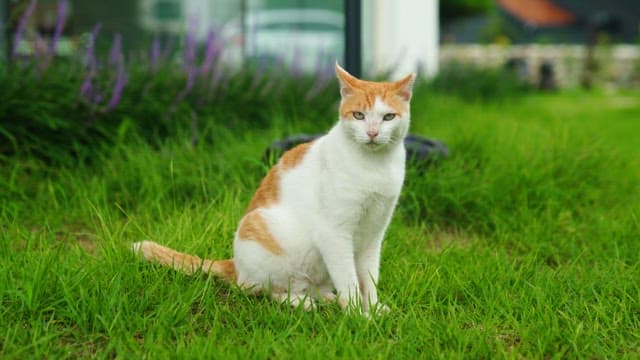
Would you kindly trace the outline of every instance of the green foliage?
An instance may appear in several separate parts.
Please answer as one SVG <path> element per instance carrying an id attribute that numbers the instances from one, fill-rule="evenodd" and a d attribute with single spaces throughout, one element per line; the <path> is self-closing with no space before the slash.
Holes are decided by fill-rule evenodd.
<path id="1" fill-rule="evenodd" d="M 495 6 L 493 0 L 442 0 L 439 2 L 440 20 L 445 23 L 448 21 L 458 18 L 471 15 L 488 12 L 491 8 Z"/>
<path id="2" fill-rule="evenodd" d="M 311 120 L 326 122 L 333 118 L 332 107 L 337 99 L 335 81 L 302 75 L 297 77 L 286 76 L 284 69 L 254 67 L 241 72 L 226 69 L 213 87 L 210 77 L 198 77 L 192 89 L 185 91 L 189 77 L 174 64 L 167 64 L 155 72 L 146 64 L 130 64 L 127 83 L 118 106 L 109 111 L 104 103 L 96 104 L 80 95 L 84 73 L 78 64 L 56 61 L 45 72 L 29 66 L 10 65 L 0 69 L 0 96 L 5 100 L 0 103 L 0 155 L 29 154 L 52 161 L 75 161 L 81 156 L 91 157 L 90 151 L 111 145 L 126 130 L 131 130 L 151 142 L 156 142 L 183 129 L 192 129 L 186 138 L 198 142 L 198 133 L 209 127 L 225 127 L 238 130 L 267 126 L 275 115 L 285 109 L 294 115 L 303 113 Z M 99 72 L 93 83 L 103 89 L 103 97 L 111 96 L 113 74 L 108 71 Z"/>
<path id="3" fill-rule="evenodd" d="M 100 128 L 92 128 L 88 126 L 87 112 L 78 100 L 78 94 L 80 75 L 78 71 L 72 71 L 64 64 L 49 72 L 38 74 L 32 68 L 11 67 L 0 68 L 0 95 L 3 100 L 0 104 L 0 154 L 7 155 L 22 150 L 36 153 L 42 156 L 57 156 L 58 149 L 65 148 L 70 152 L 77 146 L 92 139 L 98 141 L 103 138 Z"/>
<path id="4" fill-rule="evenodd" d="M 494 6 L 487 12 L 488 21 L 486 25 L 482 30 L 481 38 L 484 43 L 498 43 L 503 45 L 507 45 L 515 39 L 522 39 L 525 35 L 521 27 L 515 25 L 510 21 L 504 15 L 498 8 Z"/>
<path id="5" fill-rule="evenodd" d="M 437 75 L 430 83 L 431 88 L 436 92 L 452 94 L 466 100 L 477 101 L 485 101 L 494 100 L 511 99 L 522 95 L 531 89 L 528 83 L 518 77 L 516 71 L 501 67 L 491 68 L 481 67 L 477 65 L 458 63 L 451 63 L 442 67 Z"/>

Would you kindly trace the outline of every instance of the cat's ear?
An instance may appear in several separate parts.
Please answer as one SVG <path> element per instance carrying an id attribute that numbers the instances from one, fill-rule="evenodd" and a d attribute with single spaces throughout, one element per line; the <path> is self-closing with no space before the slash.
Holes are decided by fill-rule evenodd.
<path id="1" fill-rule="evenodd" d="M 336 62 L 335 67 L 336 74 L 339 81 L 340 87 L 340 92 L 342 97 L 353 94 L 355 88 L 357 87 L 359 80 L 355 77 L 350 74 L 345 70 Z"/>
<path id="2" fill-rule="evenodd" d="M 408 101 L 411 99 L 413 86 L 415 82 L 416 77 L 416 73 L 412 73 L 399 80 L 393 83 L 393 85 L 397 92 L 400 97 L 406 101 Z"/>

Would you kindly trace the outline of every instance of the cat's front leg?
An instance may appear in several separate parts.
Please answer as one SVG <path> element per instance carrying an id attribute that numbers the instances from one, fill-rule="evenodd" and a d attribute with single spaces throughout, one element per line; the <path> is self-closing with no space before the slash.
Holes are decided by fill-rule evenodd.
<path id="1" fill-rule="evenodd" d="M 364 217 L 360 223 L 360 227 L 355 239 L 357 245 L 355 255 L 357 274 L 364 303 L 365 310 L 369 313 L 382 313 L 390 311 L 388 307 L 379 303 L 377 289 L 380 266 L 381 248 L 385 233 L 391 219 L 397 200 L 397 196 L 392 198 L 383 198 L 385 197 L 374 198 Z"/>
<path id="2" fill-rule="evenodd" d="M 363 310 L 362 296 L 360 291 L 354 255 L 353 238 L 345 233 L 337 231 L 319 231 L 316 235 L 316 243 L 337 293 L 337 302 L 344 310 L 359 312 Z"/>
<path id="3" fill-rule="evenodd" d="M 356 254 L 356 269 L 363 301 L 364 310 L 368 313 L 389 312 L 388 306 L 378 303 L 377 286 L 379 276 L 380 256 L 382 239 L 381 235 Z"/>

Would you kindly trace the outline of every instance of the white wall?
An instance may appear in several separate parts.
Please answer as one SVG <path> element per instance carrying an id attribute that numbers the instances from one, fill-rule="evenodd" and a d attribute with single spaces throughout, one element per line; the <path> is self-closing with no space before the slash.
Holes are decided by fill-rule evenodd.
<path id="1" fill-rule="evenodd" d="M 420 76 L 434 76 L 438 69 L 438 0 L 362 0 L 363 10 L 362 28 L 363 36 L 363 73 L 371 75 L 389 71 L 394 79 L 412 72 L 420 72 Z"/>
<path id="2" fill-rule="evenodd" d="M 197 25 L 198 40 L 203 41 L 206 37 L 208 32 L 213 26 L 211 17 L 213 2 L 209 0 L 183 0 L 184 16 L 188 26 L 193 26 Z"/>

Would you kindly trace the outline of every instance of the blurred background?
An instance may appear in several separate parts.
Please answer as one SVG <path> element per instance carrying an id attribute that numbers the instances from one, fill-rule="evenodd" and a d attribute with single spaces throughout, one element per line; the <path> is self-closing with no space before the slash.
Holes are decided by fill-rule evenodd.
<path id="1" fill-rule="evenodd" d="M 336 60 L 343 62 L 346 43 L 345 9 L 350 6 L 353 10 L 347 18 L 359 27 L 353 36 L 366 41 L 358 47 L 366 50 L 362 55 L 372 74 L 401 64 L 404 57 L 413 57 L 404 67 L 414 67 L 418 60 L 429 64 L 424 69 L 433 75 L 437 67 L 437 1 L 411 1 L 407 2 L 377 1 L 369 2 L 334 0 L 151 0 L 118 0 L 109 2 L 64 0 L 64 29 L 57 48 L 57 55 L 69 56 L 86 46 L 89 35 L 96 24 L 100 24 L 102 36 L 122 35 L 126 49 L 134 51 L 144 44 L 150 43 L 155 35 L 178 46 L 189 43 L 180 41 L 186 34 L 203 46 L 212 32 L 219 39 L 224 63 L 238 65 L 245 62 L 282 63 L 299 71 L 309 72 L 322 68 L 331 67 Z M 7 50 L 17 46 L 18 55 L 33 54 L 36 41 L 50 42 L 61 18 L 58 16 L 60 1 L 42 0 L 29 12 L 32 0 L 11 0 L 3 2 L 6 21 L 5 41 Z M 20 27 L 20 21 L 25 12 L 30 15 L 24 27 Z M 11 44 L 17 32 L 21 34 L 18 45 Z"/>
<path id="2" fill-rule="evenodd" d="M 523 94 L 568 89 L 632 89 L 640 87 L 640 8 L 636 0 L 369 0 L 113 0 L 108 2 L 83 0 L 5 0 L 0 3 L 1 34 L 0 89 L 0 155 L 33 148 L 45 158 L 52 154 L 50 147 L 72 149 L 80 143 L 90 143 L 102 138 L 112 140 L 116 133 L 134 127 L 148 139 L 157 139 L 187 126 L 195 143 L 201 130 L 211 124 L 237 129 L 247 126 L 273 126 L 273 114 L 300 114 L 332 123 L 336 99 L 334 67 L 336 60 L 355 75 L 371 79 L 394 79 L 413 71 L 419 73 L 421 91 L 449 94 L 471 101 L 514 98 Z"/>
<path id="3" fill-rule="evenodd" d="M 637 86 L 640 57 L 640 4 L 634 0 L 403 0 L 346 1 L 342 0 L 118 0 L 108 1 L 4 0 L 0 6 L 0 14 L 4 30 L 1 37 L 4 59 L 37 55 L 38 47 L 49 49 L 55 40 L 55 56 L 70 57 L 86 51 L 97 25 L 102 38 L 111 39 L 117 34 L 126 56 L 140 56 L 141 49 L 156 41 L 176 48 L 188 46 L 190 40 L 205 48 L 215 36 L 217 50 L 224 64 L 238 67 L 247 62 L 284 65 L 294 71 L 311 72 L 330 68 L 336 60 L 344 63 L 346 54 L 355 56 L 347 65 L 354 71 L 371 77 L 391 71 L 394 76 L 417 70 L 433 78 L 440 67 L 456 63 L 474 64 L 482 67 L 507 66 L 533 84 L 546 88 L 588 86 L 598 81 L 608 86 Z M 110 44 L 104 42 L 95 49 L 108 51 Z"/>

